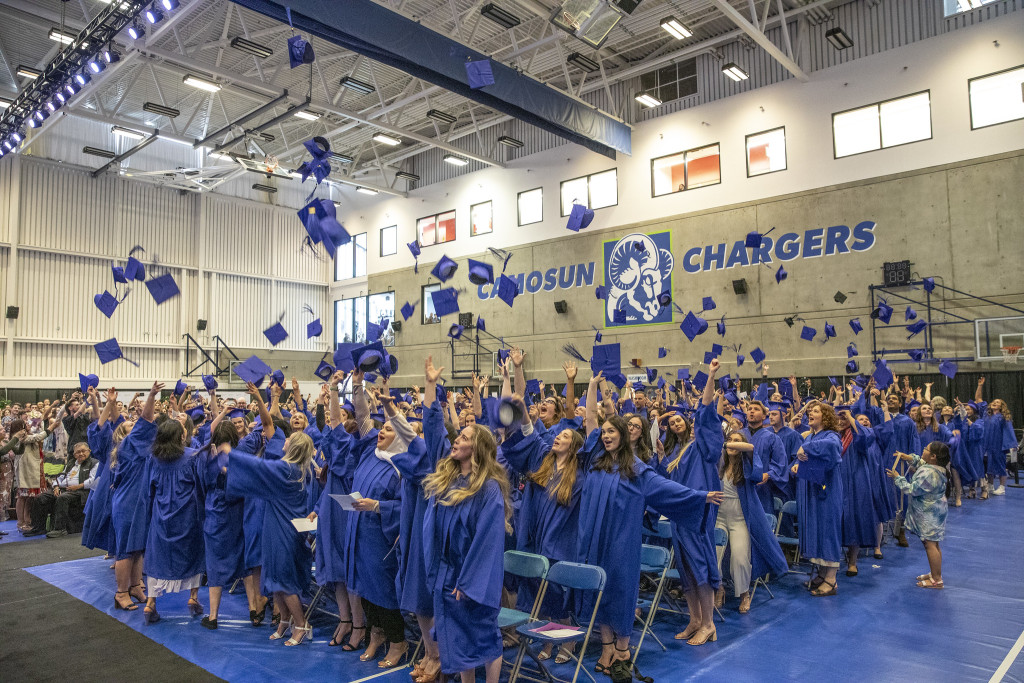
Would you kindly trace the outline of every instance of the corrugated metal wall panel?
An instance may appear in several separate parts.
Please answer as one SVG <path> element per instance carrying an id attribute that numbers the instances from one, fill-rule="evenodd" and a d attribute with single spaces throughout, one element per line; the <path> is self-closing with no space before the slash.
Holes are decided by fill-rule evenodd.
<path id="1" fill-rule="evenodd" d="M 59 251 L 86 254 L 102 254 L 114 251 L 121 219 L 119 190 L 116 177 L 91 178 L 87 172 L 70 168 L 61 168 L 51 163 L 22 158 L 20 240 L 22 244 Z"/>
<path id="2" fill-rule="evenodd" d="M 267 276 L 271 271 L 272 250 L 268 248 L 272 229 L 270 208 L 228 199 L 223 199 L 204 194 L 201 199 L 204 230 L 201 239 L 199 253 L 202 267 L 217 270 Z"/>
<path id="3" fill-rule="evenodd" d="M 473 160 L 466 166 L 457 166 L 444 162 L 443 158 L 448 152 L 438 148 L 431 148 L 411 158 L 411 171 L 421 177 L 415 186 L 420 187 L 462 176 L 487 167 L 487 165 Z M 496 159 L 502 159 L 503 147 L 497 144 L 497 139 L 501 134 L 499 130 L 500 126 L 492 126 L 481 131 L 478 137 L 476 133 L 464 136 L 453 142 L 454 145 L 468 153 L 489 156 Z"/>
<path id="4" fill-rule="evenodd" d="M 1010 12 L 1024 8 L 1024 0 L 1004 0 L 1000 2 L 995 2 L 984 5 L 980 8 L 967 12 L 958 13 L 944 20 L 946 30 L 954 30 L 996 18 Z M 942 4 L 936 1 L 936 5 Z"/>
<path id="5" fill-rule="evenodd" d="M 269 211 L 269 235 L 272 240 L 271 259 L 274 277 L 318 283 L 327 283 L 332 276 L 332 261 L 321 248 L 316 254 L 309 248 L 304 246 L 304 240 L 307 235 L 296 214 L 290 210 L 274 209 Z"/>
<path id="6" fill-rule="evenodd" d="M 6 293 L 7 279 L 6 275 L 10 257 L 10 249 L 7 247 L 0 247 L 0 303 L 7 302 Z M 12 323 L 5 321 L 8 325 Z"/>
<path id="7" fill-rule="evenodd" d="M 281 349 L 322 352 L 327 349 L 332 338 L 328 322 L 328 288 L 294 283 L 277 283 L 275 290 L 277 311 L 284 310 L 285 314 L 282 324 L 289 333 L 289 337 L 276 348 Z M 306 305 L 310 306 L 316 316 L 320 318 L 325 331 L 318 338 L 306 339 L 306 326 L 314 318 L 302 308 Z"/>
<path id="8" fill-rule="evenodd" d="M 120 251 L 126 254 L 136 244 L 141 245 L 146 249 L 147 257 L 169 265 L 195 265 L 195 245 L 199 244 L 197 207 L 200 197 L 192 193 L 184 193 L 143 183 L 120 179 L 118 183 L 122 190 Z"/>
<path id="9" fill-rule="evenodd" d="M 231 275 L 218 275 L 213 289 L 209 322 L 212 335 L 218 335 L 234 348 L 271 348 L 262 332 L 273 324 L 282 310 L 273 306 L 271 295 L 272 283 L 267 280 L 251 277 Z"/>
<path id="10" fill-rule="evenodd" d="M 14 155 L 5 155 L 0 161 L 0 242 L 10 242 L 10 215 L 14 176 Z"/>
<path id="11" fill-rule="evenodd" d="M 127 358 L 139 363 L 138 368 L 125 360 L 117 360 L 102 366 L 91 345 L 47 343 L 19 343 L 15 344 L 14 362 L 11 375 L 16 378 L 28 379 L 68 378 L 68 384 L 76 384 L 71 378 L 77 378 L 77 373 L 97 374 L 103 383 L 119 380 L 151 381 L 155 377 L 173 377 L 180 374 L 178 351 L 174 349 L 163 349 L 144 346 L 121 346 Z"/>

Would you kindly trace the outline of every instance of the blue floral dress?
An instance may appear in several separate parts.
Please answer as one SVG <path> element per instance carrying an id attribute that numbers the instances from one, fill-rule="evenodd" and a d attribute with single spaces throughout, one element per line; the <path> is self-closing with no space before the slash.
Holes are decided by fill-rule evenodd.
<path id="1" fill-rule="evenodd" d="M 923 540 L 939 542 L 943 540 L 948 507 L 946 496 L 946 486 L 947 478 L 944 470 L 936 466 L 924 463 L 920 456 L 915 455 L 911 464 L 916 470 L 911 481 L 907 481 L 903 476 L 897 476 L 894 480 L 895 485 L 903 492 L 909 495 L 909 510 L 906 520 L 906 528 Z"/>

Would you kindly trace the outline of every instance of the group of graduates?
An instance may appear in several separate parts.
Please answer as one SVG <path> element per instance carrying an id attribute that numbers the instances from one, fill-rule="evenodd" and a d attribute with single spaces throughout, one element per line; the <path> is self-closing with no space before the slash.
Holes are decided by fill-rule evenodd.
<path id="1" fill-rule="evenodd" d="M 799 554 L 817 567 L 807 587 L 813 596 L 836 595 L 841 560 L 855 577 L 860 547 L 881 558 L 882 524 L 898 517 L 925 542 L 931 570 L 917 579 L 922 588 L 942 588 L 940 553 L 947 501 L 1003 493 L 1006 454 L 1017 446 L 1004 402 L 982 403 L 983 379 L 972 402 L 952 406 L 897 381 L 882 390 L 869 378 L 820 398 L 800 397 L 795 377 L 759 384 L 748 397 L 715 380 L 720 364 L 712 359 L 704 385 L 612 388 L 598 371 L 578 401 L 575 395 L 576 365 L 568 361 L 562 397 L 524 376 L 524 353 L 514 347 L 502 364 L 499 396 L 490 396 L 488 378 L 477 378 L 461 393 L 445 390 L 431 357 L 424 363 L 424 388 L 394 389 L 376 364 L 332 374 L 313 405 L 292 380 L 292 396 L 283 403 L 283 381 L 246 383 L 252 402 L 192 394 L 183 384 L 164 402 L 160 383 L 124 406 L 114 390 L 89 389 L 89 446 L 102 468 L 87 507 L 82 543 L 115 555 L 116 609 L 142 610 L 146 624 L 158 622 L 157 599 L 167 593 L 190 590 L 189 610 L 215 630 L 223 588 L 244 581 L 253 626 L 260 626 L 272 604 L 273 639 L 294 647 L 312 640 L 301 598 L 312 582 L 333 588 L 341 619 L 328 644 L 389 668 L 401 665 L 411 652 L 403 613 L 414 614 L 423 638 L 423 655 L 411 672 L 418 683 L 457 673 L 467 682 L 484 666 L 488 682 L 497 682 L 505 642 L 497 624 L 501 606 L 515 601 L 528 611 L 535 600 L 536 582 L 508 583 L 502 559 L 507 548 L 601 567 L 608 577 L 596 615 L 602 651 L 595 670 L 610 675 L 613 663 L 628 659 L 641 577 L 640 546 L 667 517 L 690 622 L 676 637 L 697 646 L 717 639 L 712 613 L 724 600 L 716 526 L 728 535 L 729 564 L 740 612 L 749 611 L 751 579 L 788 570 L 772 521 L 778 501 L 796 500 Z M 552 584 L 544 595 L 539 616 L 563 623 L 592 614 L 594 595 L 564 593 Z M 574 652 L 548 648 L 539 657 L 567 661 Z M 197 599 L 204 574 L 209 588 L 209 611 Z M 315 533 L 299 533 L 294 521 L 316 520 Z M 333 496 L 352 495 L 347 507 Z"/>

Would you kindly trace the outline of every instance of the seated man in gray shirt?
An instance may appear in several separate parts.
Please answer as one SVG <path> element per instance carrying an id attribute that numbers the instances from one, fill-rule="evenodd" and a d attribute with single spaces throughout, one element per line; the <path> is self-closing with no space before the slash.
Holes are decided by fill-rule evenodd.
<path id="1" fill-rule="evenodd" d="M 53 514 L 53 527 L 46 537 L 53 538 L 67 535 L 69 518 L 74 515 L 78 518 L 82 517 L 88 495 L 94 484 L 98 470 L 98 462 L 92 457 L 88 442 L 79 442 L 74 446 L 73 459 L 69 459 L 63 472 L 54 479 L 52 488 L 44 491 L 34 499 L 32 513 L 33 529 L 23 535 L 32 536 L 46 533 L 45 526 L 47 516 Z"/>

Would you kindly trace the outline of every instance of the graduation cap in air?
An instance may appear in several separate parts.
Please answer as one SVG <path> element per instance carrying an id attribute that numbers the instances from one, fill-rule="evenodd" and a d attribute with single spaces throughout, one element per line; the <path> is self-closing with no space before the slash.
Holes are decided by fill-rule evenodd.
<path id="1" fill-rule="evenodd" d="M 875 362 L 875 370 L 872 375 L 875 380 L 876 386 L 881 390 L 883 390 L 892 384 L 893 378 L 892 372 L 888 369 L 886 361 L 883 358 Z"/>
<path id="2" fill-rule="evenodd" d="M 297 170 L 303 183 L 311 174 L 315 179 L 317 184 L 321 183 L 331 172 L 331 166 L 329 162 L 331 151 L 330 143 L 325 137 L 319 136 L 314 137 L 301 143 L 311 156 L 310 160 L 303 161 Z M 326 199 L 318 201 L 334 206 L 333 201 Z"/>
<path id="3" fill-rule="evenodd" d="M 746 235 L 744 243 L 746 248 L 751 248 L 755 249 L 760 248 L 763 235 L 756 230 L 751 232 Z"/>
<path id="4" fill-rule="evenodd" d="M 745 355 L 741 354 L 737 354 L 736 359 L 737 357 L 737 367 L 738 367 L 742 366 L 745 361 Z"/>
<path id="5" fill-rule="evenodd" d="M 907 352 L 908 355 L 913 361 L 920 362 L 922 361 L 925 353 L 923 349 L 912 349 Z"/>
<path id="6" fill-rule="evenodd" d="M 666 357 L 669 351 L 669 350 L 664 347 L 659 347 L 658 352 L 658 358 L 661 359 Z"/>
<path id="7" fill-rule="evenodd" d="M 597 345 L 593 346 L 590 364 L 593 373 L 603 372 L 605 377 L 607 378 L 620 372 L 620 345 L 617 343 L 605 345 Z"/>
<path id="8" fill-rule="evenodd" d="M 757 364 L 761 364 L 764 360 L 766 356 L 764 352 L 757 346 L 750 354 L 752 360 Z"/>
<path id="9" fill-rule="evenodd" d="M 770 397 L 771 389 L 767 383 L 762 382 L 753 390 L 753 400 L 766 401 Z"/>
<path id="10" fill-rule="evenodd" d="M 824 329 L 825 340 L 837 336 L 835 328 L 832 324 L 826 322 Z"/>
<path id="11" fill-rule="evenodd" d="M 781 264 L 780 265 L 775 274 L 775 278 L 778 285 L 779 284 L 788 277 L 788 273 Z"/>
<path id="12" fill-rule="evenodd" d="M 911 321 L 917 318 L 917 312 L 913 309 L 911 305 L 907 305 L 905 312 L 905 321 Z"/>
<path id="13" fill-rule="evenodd" d="M 389 322 L 384 318 L 380 323 L 368 322 L 367 325 L 367 341 L 372 342 L 380 339 L 386 330 Z"/>
<path id="14" fill-rule="evenodd" d="M 313 248 L 318 244 L 322 244 L 329 255 L 334 258 L 337 248 L 351 241 L 351 237 L 345 228 L 338 221 L 336 215 L 336 207 L 333 201 L 326 199 L 314 199 L 296 213 L 306 231 L 307 235 L 305 242 Z"/>
<path id="15" fill-rule="evenodd" d="M 431 271 L 431 275 L 435 277 L 442 283 L 447 282 L 454 274 L 458 268 L 458 264 L 444 254 Z"/>
<path id="16" fill-rule="evenodd" d="M 218 387 L 218 383 L 214 375 L 203 375 L 202 380 L 206 389 L 211 392 L 216 390 Z"/>
<path id="17" fill-rule="evenodd" d="M 807 341 L 812 341 L 816 334 L 816 330 L 806 325 L 804 325 L 800 334 L 800 338 Z"/>
<path id="18" fill-rule="evenodd" d="M 596 343 L 600 343 L 602 339 L 602 332 L 595 327 L 593 325 L 592 328 L 595 332 L 595 337 L 594 342 Z"/>
<path id="19" fill-rule="evenodd" d="M 691 342 L 699 335 L 706 331 L 708 325 L 706 320 L 695 315 L 691 310 L 687 314 L 680 326 L 680 328 Z"/>
<path id="20" fill-rule="evenodd" d="M 355 368 L 355 364 L 352 358 L 352 352 L 362 345 L 355 343 L 339 343 L 334 351 L 333 358 L 334 364 L 337 369 L 347 372 L 352 372 Z"/>
<path id="21" fill-rule="evenodd" d="M 459 312 L 458 293 L 454 288 L 448 288 L 431 292 L 431 301 L 437 316 L 442 317 Z"/>
<path id="22" fill-rule="evenodd" d="M 490 59 L 481 59 L 479 60 L 468 60 L 465 65 L 468 84 L 471 89 L 479 89 L 494 84 L 495 82 Z"/>
<path id="23" fill-rule="evenodd" d="M 94 347 L 100 360 L 101 364 L 105 364 L 115 360 L 123 358 L 128 362 L 138 367 L 138 363 L 125 357 L 115 337 L 111 339 L 95 344 Z"/>
<path id="24" fill-rule="evenodd" d="M 490 263 L 469 259 L 468 263 L 469 271 L 469 278 L 470 282 L 476 285 L 481 285 L 487 283 L 493 283 L 494 279 L 493 268 Z"/>
<path id="25" fill-rule="evenodd" d="M 112 263 L 111 265 L 112 275 L 115 283 L 127 284 L 128 280 L 125 275 L 123 267 L 116 265 Z"/>
<path id="26" fill-rule="evenodd" d="M 907 338 L 909 339 L 921 332 L 927 327 L 928 323 L 924 319 L 919 319 L 905 327 L 910 334 Z"/>
<path id="27" fill-rule="evenodd" d="M 681 368 L 677 370 L 677 380 L 688 380 L 690 377 L 690 373 L 689 368 Z"/>
<path id="28" fill-rule="evenodd" d="M 512 308 L 514 300 L 519 293 L 517 281 L 503 274 L 499 278 L 497 285 L 498 290 L 496 295 L 507 305 Z"/>
<path id="29" fill-rule="evenodd" d="M 421 253 L 421 248 L 417 241 L 414 241 L 407 244 L 407 246 L 414 258 L 415 265 L 414 266 L 414 272 L 418 274 L 418 258 Z"/>
<path id="30" fill-rule="evenodd" d="M 781 378 L 778 383 L 779 388 L 779 392 L 783 397 L 790 398 L 794 398 L 794 387 L 792 382 L 787 378 Z"/>
<path id="31" fill-rule="evenodd" d="M 872 318 L 881 320 L 884 324 L 889 324 L 893 312 L 893 308 L 887 304 L 887 303 L 884 299 L 880 299 L 879 302 L 878 307 L 872 311 L 871 316 Z"/>
<path id="32" fill-rule="evenodd" d="M 848 297 L 841 291 L 837 291 L 833 298 L 836 303 L 842 304 L 846 301 Z"/>
<path id="33" fill-rule="evenodd" d="M 173 392 L 173 396 L 180 397 L 187 391 L 188 387 L 187 383 L 179 378 L 176 383 Z"/>
<path id="34" fill-rule="evenodd" d="M 234 366 L 233 370 L 238 377 L 244 382 L 253 384 L 258 387 L 262 384 L 264 378 L 272 373 L 272 368 L 264 362 L 257 355 L 252 355 L 244 361 Z"/>
<path id="35" fill-rule="evenodd" d="M 703 361 L 704 364 L 709 365 L 714 360 L 716 356 L 710 351 L 706 351 L 704 354 Z"/>
<path id="36" fill-rule="evenodd" d="M 704 296 L 702 300 L 702 312 L 716 309 L 716 304 L 711 296 Z"/>
<path id="37" fill-rule="evenodd" d="M 400 310 L 401 315 L 403 316 L 403 320 L 407 321 L 410 317 L 414 314 L 416 305 L 415 303 L 405 302 Z"/>
<path id="38" fill-rule="evenodd" d="M 288 337 L 288 333 L 285 329 L 280 321 L 279 321 L 263 331 L 264 336 L 273 347 L 283 342 Z"/>
<path id="39" fill-rule="evenodd" d="M 531 379 L 527 381 L 526 386 L 526 390 L 528 394 L 540 394 L 541 391 L 540 387 L 540 383 L 538 379 Z"/>
<path id="40" fill-rule="evenodd" d="M 707 383 L 709 379 L 708 375 L 702 371 L 698 371 L 693 380 L 693 386 L 699 390 L 703 390 Z"/>
<path id="41" fill-rule="evenodd" d="M 717 331 L 720 336 L 725 336 L 726 329 L 725 320 L 725 316 L 723 315 L 720 320 L 716 325 Z"/>
<path id="42" fill-rule="evenodd" d="M 852 358 L 858 355 L 858 351 L 855 343 L 850 343 L 847 348 L 848 358 Z"/>
<path id="43" fill-rule="evenodd" d="M 580 204 L 574 203 L 568 217 L 566 228 L 572 231 L 577 232 L 589 226 L 594 217 L 594 211 Z"/>
<path id="44" fill-rule="evenodd" d="M 283 388 L 284 384 L 284 372 L 280 369 L 276 369 L 271 374 L 271 385 L 275 384 Z"/>
<path id="45" fill-rule="evenodd" d="M 666 384 L 664 377 L 658 377 L 656 385 L 659 389 L 663 389 Z"/>
<path id="46" fill-rule="evenodd" d="M 497 355 L 499 364 L 504 365 L 508 359 L 510 354 L 510 350 L 505 348 L 498 348 Z"/>
<path id="47" fill-rule="evenodd" d="M 98 376 L 94 374 L 84 375 L 79 372 L 80 386 L 82 394 L 87 394 L 90 387 L 98 387 L 99 381 Z"/>
<path id="48" fill-rule="evenodd" d="M 951 360 L 942 360 L 939 365 L 939 372 L 950 379 L 953 379 L 957 373 L 958 369 L 958 364 Z M 977 408 L 975 408 L 975 409 L 977 413 Z"/>
<path id="49" fill-rule="evenodd" d="M 312 64 L 315 60 L 315 56 L 312 45 L 300 35 L 294 35 L 287 39 L 290 68 L 294 68 L 303 64 Z"/>
<path id="50" fill-rule="evenodd" d="M 930 277 L 923 278 L 923 286 L 926 292 L 931 292 L 934 290 L 935 286 L 934 278 Z"/>
<path id="51" fill-rule="evenodd" d="M 859 334 L 863 329 L 862 325 L 858 318 L 854 318 L 849 321 L 850 326 L 855 334 Z"/>
<path id="52" fill-rule="evenodd" d="M 384 360 L 385 356 L 385 351 L 383 345 L 379 340 L 374 342 L 354 349 L 351 353 L 351 357 L 354 365 L 365 373 L 374 372 L 380 367 Z"/>
<path id="53" fill-rule="evenodd" d="M 307 304 L 303 306 L 303 310 L 310 314 L 315 319 L 307 324 L 307 339 L 320 336 L 323 330 L 321 320 L 317 318 L 310 305 Z"/>
<path id="54" fill-rule="evenodd" d="M 517 401 L 513 401 L 511 397 L 504 397 L 489 402 L 488 408 L 489 422 L 494 425 L 507 428 L 515 424 L 521 423 L 527 418 L 527 414 L 523 412 L 521 403 Z"/>
<path id="55" fill-rule="evenodd" d="M 123 273 L 125 278 L 129 280 L 145 281 L 145 266 L 133 255 L 137 252 L 144 252 L 145 250 L 139 245 L 135 245 L 130 251 Z"/>
<path id="56" fill-rule="evenodd" d="M 713 343 L 711 348 L 711 352 L 716 358 L 720 356 L 724 350 L 723 346 L 717 343 Z"/>
<path id="57" fill-rule="evenodd" d="M 106 290 L 101 294 L 94 295 L 94 302 L 97 308 L 108 318 L 110 318 L 120 302 Z"/>
<path id="58" fill-rule="evenodd" d="M 399 361 L 396 356 L 388 354 L 385 349 L 382 362 L 381 363 L 377 370 L 385 379 L 397 373 L 399 365 Z"/>
<path id="59" fill-rule="evenodd" d="M 658 295 L 657 299 L 661 307 L 665 307 L 670 305 L 672 301 L 672 297 L 670 291 L 663 291 Z"/>
<path id="60" fill-rule="evenodd" d="M 453 324 L 450 328 L 448 332 L 448 336 L 453 339 L 456 340 L 460 339 L 465 329 L 463 325 L 457 324 Z"/>
<path id="61" fill-rule="evenodd" d="M 599 285 L 595 289 L 595 295 L 597 299 L 602 300 L 607 300 L 607 288 L 603 286 Z"/>
<path id="62" fill-rule="evenodd" d="M 179 288 L 173 277 L 169 272 L 151 279 L 145 282 L 146 286 L 156 303 L 159 305 L 180 294 Z"/>
<path id="63" fill-rule="evenodd" d="M 314 372 L 314 375 L 325 382 L 330 380 L 336 369 L 324 360 L 321 360 Z"/>
<path id="64" fill-rule="evenodd" d="M 645 370 L 647 377 L 648 383 L 653 383 L 657 377 L 658 374 L 656 368 L 646 368 Z"/>
<path id="65" fill-rule="evenodd" d="M 855 373 L 859 371 L 859 367 L 857 361 L 853 360 L 849 360 L 846 366 L 846 371 L 849 375 Z"/>
<path id="66" fill-rule="evenodd" d="M 499 260 L 502 261 L 502 272 L 504 273 L 508 263 L 512 256 L 512 252 L 509 250 L 493 247 L 488 247 L 488 251 Z"/>

